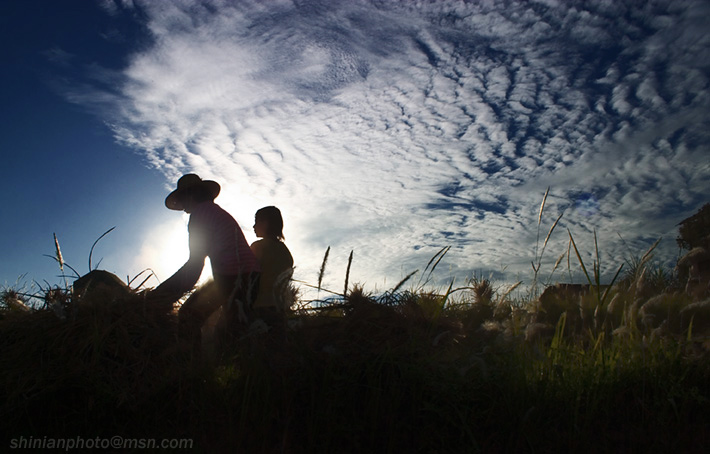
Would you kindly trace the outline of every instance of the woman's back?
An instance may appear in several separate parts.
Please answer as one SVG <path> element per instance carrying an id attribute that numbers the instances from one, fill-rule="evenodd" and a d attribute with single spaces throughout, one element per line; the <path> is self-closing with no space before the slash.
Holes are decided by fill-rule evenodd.
<path id="1" fill-rule="evenodd" d="M 274 307 L 281 311 L 285 310 L 289 302 L 286 299 L 287 288 L 293 271 L 293 259 L 291 253 L 284 243 L 276 239 L 270 238 L 265 238 L 252 243 L 251 248 L 261 267 L 261 273 L 259 291 L 254 306 L 255 308 L 264 307 Z"/>

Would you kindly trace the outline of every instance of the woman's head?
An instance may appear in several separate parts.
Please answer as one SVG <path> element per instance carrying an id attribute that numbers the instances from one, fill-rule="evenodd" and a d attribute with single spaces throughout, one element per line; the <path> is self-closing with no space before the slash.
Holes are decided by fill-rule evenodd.
<path id="1" fill-rule="evenodd" d="M 254 230 L 258 237 L 274 238 L 280 240 L 284 240 L 283 229 L 283 220 L 280 210 L 274 206 L 269 206 L 260 209 L 256 212 Z"/>

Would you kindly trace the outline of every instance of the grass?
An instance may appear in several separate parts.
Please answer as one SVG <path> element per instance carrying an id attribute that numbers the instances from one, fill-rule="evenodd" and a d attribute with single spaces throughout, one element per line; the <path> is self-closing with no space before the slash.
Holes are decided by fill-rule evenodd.
<path id="1" fill-rule="evenodd" d="M 415 273 L 380 295 L 369 294 L 362 286 L 345 284 L 343 294 L 324 301 L 317 307 L 295 304 L 286 340 L 261 333 L 233 343 L 214 355 L 196 355 L 175 338 L 175 315 L 167 308 L 146 307 L 140 288 L 118 293 L 108 291 L 74 295 L 69 288 L 46 288 L 34 297 L 43 303 L 32 309 L 26 294 L 5 288 L 0 301 L 0 422 L 4 438 L 82 436 L 193 439 L 193 452 L 305 453 L 356 452 L 488 453 L 505 452 L 700 452 L 710 441 L 710 364 L 708 355 L 710 330 L 703 328 L 701 310 L 683 318 L 684 311 L 694 303 L 649 265 L 648 253 L 609 290 L 600 287 L 598 260 L 587 274 L 592 291 L 578 300 L 558 300 L 556 309 L 539 307 L 534 298 L 510 304 L 511 287 L 497 288 L 487 279 L 473 277 L 463 287 L 435 290 L 426 286 L 448 248 L 444 248 L 428 263 L 416 285 L 409 282 Z M 321 291 L 327 251 L 316 287 Z M 580 267 L 586 267 L 577 251 Z"/>

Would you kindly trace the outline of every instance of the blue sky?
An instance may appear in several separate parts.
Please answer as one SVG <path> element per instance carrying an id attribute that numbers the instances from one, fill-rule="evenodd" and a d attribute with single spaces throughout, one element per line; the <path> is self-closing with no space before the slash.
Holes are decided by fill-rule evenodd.
<path id="1" fill-rule="evenodd" d="M 85 77 L 82 68 L 88 64 L 121 65 L 129 46 L 116 44 L 101 38 L 100 34 L 111 28 L 111 18 L 93 2 L 11 1 L 0 4 L 5 62 L 2 77 L 2 140 L 3 172 L 0 284 L 13 285 L 24 274 L 23 283 L 48 281 L 57 285 L 60 272 L 57 263 L 43 254 L 54 255 L 53 233 L 57 234 L 65 260 L 81 273 L 87 272 L 89 252 L 94 241 L 112 226 L 117 229 L 96 245 L 93 260 L 94 265 L 103 257 L 102 266 L 132 277 L 140 271 L 124 267 L 133 250 L 138 249 L 142 242 L 140 237 L 151 224 L 151 219 L 163 219 L 161 195 L 165 182 L 159 171 L 149 169 L 140 156 L 116 144 L 111 131 L 93 111 L 67 101 L 64 95 L 65 84 L 73 85 L 76 76 Z M 55 54 L 66 48 L 75 53 L 76 66 L 57 65 Z"/>
<path id="2" fill-rule="evenodd" d="M 265 205 L 278 205 L 284 214 L 286 241 L 296 259 L 296 278 L 314 283 L 326 247 L 332 248 L 325 285 L 340 290 L 350 250 L 355 250 L 350 280 L 382 291 L 425 263 L 443 247 L 452 246 L 437 270 L 439 284 L 454 276 L 460 284 L 471 275 L 493 276 L 501 282 L 531 281 L 540 203 L 548 186 L 550 190 L 541 224 L 541 240 L 557 217 L 564 213 L 545 251 L 540 274 L 546 279 L 558 257 L 567 252 L 570 229 L 587 263 L 591 263 L 596 231 L 607 277 L 630 255 L 640 255 L 661 236 L 657 260 L 671 264 L 677 255 L 676 224 L 708 202 L 710 126 L 710 35 L 706 32 L 710 11 L 707 1 L 599 2 L 321 1 L 104 1 L 6 1 L 0 7 L 6 46 L 0 145 L 3 158 L 0 284 L 13 285 L 17 278 L 58 283 L 56 264 L 42 254 L 53 254 L 52 232 L 58 236 L 66 261 L 81 272 L 88 271 L 88 249 L 105 230 L 117 227 L 95 247 L 94 263 L 125 278 L 151 267 L 162 280 L 179 267 L 186 254 L 185 218 L 164 208 L 163 199 L 180 175 L 191 171 L 220 182 L 224 191 L 216 201 L 235 216 L 252 242 L 253 212 Z M 551 281 L 581 280 L 577 267 L 569 277 L 565 259 Z"/>

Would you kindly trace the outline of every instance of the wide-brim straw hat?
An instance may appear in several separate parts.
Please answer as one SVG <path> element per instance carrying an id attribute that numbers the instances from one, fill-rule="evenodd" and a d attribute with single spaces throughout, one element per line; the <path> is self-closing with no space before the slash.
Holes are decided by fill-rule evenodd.
<path id="1" fill-rule="evenodd" d="M 209 180 L 202 180 L 197 174 L 186 174 L 179 179 L 177 183 L 177 188 L 168 195 L 165 200 L 166 207 L 172 210 L 180 211 L 184 209 L 183 201 L 184 195 L 189 190 L 199 187 L 204 187 L 211 196 L 212 199 L 216 198 L 220 192 L 221 188 L 217 182 Z"/>

